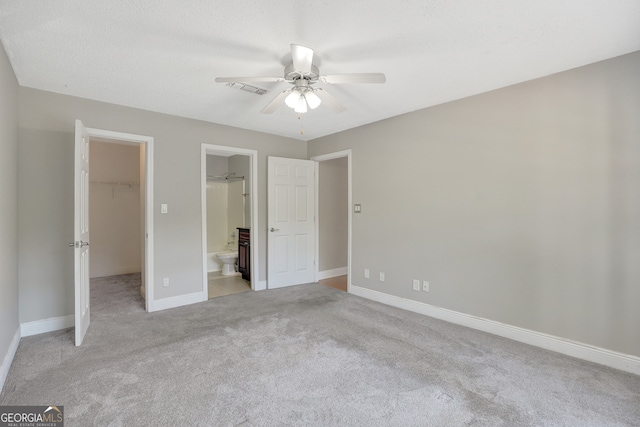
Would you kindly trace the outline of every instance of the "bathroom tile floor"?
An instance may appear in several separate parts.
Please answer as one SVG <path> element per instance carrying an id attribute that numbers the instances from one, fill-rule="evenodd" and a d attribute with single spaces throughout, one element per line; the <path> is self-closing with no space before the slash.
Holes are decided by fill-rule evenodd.
<path id="1" fill-rule="evenodd" d="M 228 295 L 250 291 L 251 289 L 250 283 L 242 279 L 241 275 L 227 276 L 223 276 L 218 272 L 210 272 L 208 275 L 208 295 L 209 299 L 218 297 Z"/>
<path id="2" fill-rule="evenodd" d="M 242 279 L 241 275 L 229 276 L 222 276 L 220 272 L 210 272 L 208 275 L 208 291 L 209 299 L 218 297 L 228 295 L 250 291 L 251 287 L 250 283 Z M 345 291 L 347 290 L 347 276 L 343 275 L 327 279 L 319 280 L 320 284 L 340 290 Z"/>

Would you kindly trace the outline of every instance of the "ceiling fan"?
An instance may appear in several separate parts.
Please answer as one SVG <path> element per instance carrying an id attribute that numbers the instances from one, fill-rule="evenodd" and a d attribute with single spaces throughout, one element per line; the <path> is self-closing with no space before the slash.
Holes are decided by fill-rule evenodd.
<path id="1" fill-rule="evenodd" d="M 314 51 L 310 48 L 301 45 L 291 44 L 292 63 L 285 67 L 283 77 L 219 77 L 215 79 L 216 82 L 235 83 L 249 83 L 260 82 L 269 83 L 286 82 L 292 84 L 292 88 L 283 91 L 279 94 L 265 107 L 260 112 L 264 114 L 270 114 L 277 110 L 283 102 L 298 113 L 306 113 L 308 108 L 315 109 L 322 103 L 332 110 L 337 113 L 343 112 L 347 109 L 333 96 L 323 89 L 312 86 L 319 82 L 334 84 L 359 83 L 384 83 L 386 79 L 383 73 L 353 73 L 349 74 L 321 75 L 317 66 L 313 65 Z"/>

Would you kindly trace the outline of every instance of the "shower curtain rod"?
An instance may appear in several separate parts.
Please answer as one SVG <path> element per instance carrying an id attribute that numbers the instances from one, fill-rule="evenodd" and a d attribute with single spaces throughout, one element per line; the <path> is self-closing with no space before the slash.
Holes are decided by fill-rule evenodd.
<path id="1" fill-rule="evenodd" d="M 226 180 L 239 179 L 243 179 L 246 177 L 242 176 L 211 176 L 207 175 L 207 179 L 216 180 Z"/>

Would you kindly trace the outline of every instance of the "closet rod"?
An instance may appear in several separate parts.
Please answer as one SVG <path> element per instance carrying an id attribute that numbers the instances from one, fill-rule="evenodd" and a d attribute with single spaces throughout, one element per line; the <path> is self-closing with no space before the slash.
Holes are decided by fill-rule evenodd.
<path id="1" fill-rule="evenodd" d="M 90 184 L 102 185 L 119 186 L 126 186 L 130 187 L 137 186 L 140 184 L 137 182 L 123 182 L 103 181 L 90 181 Z"/>

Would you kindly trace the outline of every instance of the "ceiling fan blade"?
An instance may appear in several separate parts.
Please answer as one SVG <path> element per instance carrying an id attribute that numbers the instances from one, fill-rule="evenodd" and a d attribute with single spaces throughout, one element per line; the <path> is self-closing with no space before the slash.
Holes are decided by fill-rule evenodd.
<path id="1" fill-rule="evenodd" d="M 304 75 L 310 73 L 313 59 L 314 51 L 307 47 L 295 44 L 291 44 L 292 59 L 294 70 Z"/>
<path id="2" fill-rule="evenodd" d="M 271 114 L 276 110 L 284 103 L 284 99 L 291 93 L 292 89 L 289 89 L 284 91 L 279 94 L 266 106 L 259 113 L 266 114 Z"/>
<path id="3" fill-rule="evenodd" d="M 320 80 L 327 83 L 334 84 L 357 83 L 385 83 L 386 79 L 385 75 L 381 73 L 353 73 L 351 74 L 341 74 L 321 76 Z"/>
<path id="4" fill-rule="evenodd" d="M 321 100 L 323 104 L 335 112 L 338 113 L 345 111 L 346 107 L 339 102 L 336 98 L 321 88 L 314 89 L 314 92 Z"/>
<path id="5" fill-rule="evenodd" d="M 219 77 L 215 78 L 215 82 L 221 83 L 222 82 L 231 82 L 246 83 L 259 82 L 272 83 L 281 82 L 285 80 L 283 78 L 271 77 Z"/>

